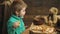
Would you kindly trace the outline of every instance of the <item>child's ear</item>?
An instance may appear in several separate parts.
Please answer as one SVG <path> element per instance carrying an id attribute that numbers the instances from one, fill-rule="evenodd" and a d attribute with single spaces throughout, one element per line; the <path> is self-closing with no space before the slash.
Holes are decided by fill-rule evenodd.
<path id="1" fill-rule="evenodd" d="M 18 15 L 20 13 L 17 11 L 15 11 L 16 15 Z"/>

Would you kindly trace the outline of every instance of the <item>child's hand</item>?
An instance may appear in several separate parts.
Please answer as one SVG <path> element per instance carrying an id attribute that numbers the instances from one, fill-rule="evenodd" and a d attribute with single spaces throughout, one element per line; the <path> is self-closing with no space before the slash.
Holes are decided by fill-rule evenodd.
<path id="1" fill-rule="evenodd" d="M 13 28 L 17 28 L 20 24 L 19 22 L 16 22 L 13 24 Z"/>

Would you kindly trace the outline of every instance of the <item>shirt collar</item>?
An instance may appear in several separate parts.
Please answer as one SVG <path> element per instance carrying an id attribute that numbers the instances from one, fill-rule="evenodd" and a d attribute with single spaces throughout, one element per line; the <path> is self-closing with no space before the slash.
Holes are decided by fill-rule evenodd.
<path id="1" fill-rule="evenodd" d="M 15 15 L 12 15 L 12 17 L 19 20 L 22 19 L 22 18 Z"/>

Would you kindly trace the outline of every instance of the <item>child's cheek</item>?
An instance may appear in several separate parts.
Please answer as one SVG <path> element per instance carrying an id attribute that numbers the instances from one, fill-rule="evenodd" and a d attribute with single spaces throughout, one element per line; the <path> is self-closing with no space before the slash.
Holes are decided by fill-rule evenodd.
<path id="1" fill-rule="evenodd" d="M 24 16 L 26 13 L 25 11 Z"/>
<path id="2" fill-rule="evenodd" d="M 22 12 L 23 17 L 25 14 L 25 12 Z"/>

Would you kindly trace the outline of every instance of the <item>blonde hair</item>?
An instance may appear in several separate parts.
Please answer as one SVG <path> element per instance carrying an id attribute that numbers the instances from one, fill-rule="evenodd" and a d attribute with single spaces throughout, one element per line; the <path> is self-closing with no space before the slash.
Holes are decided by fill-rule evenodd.
<path id="1" fill-rule="evenodd" d="M 22 8 L 27 7 L 27 4 L 23 2 L 25 1 L 20 0 L 19 1 L 15 1 L 11 4 L 10 8 L 12 13 L 15 14 L 15 11 L 21 11 L 22 9 Z"/>

